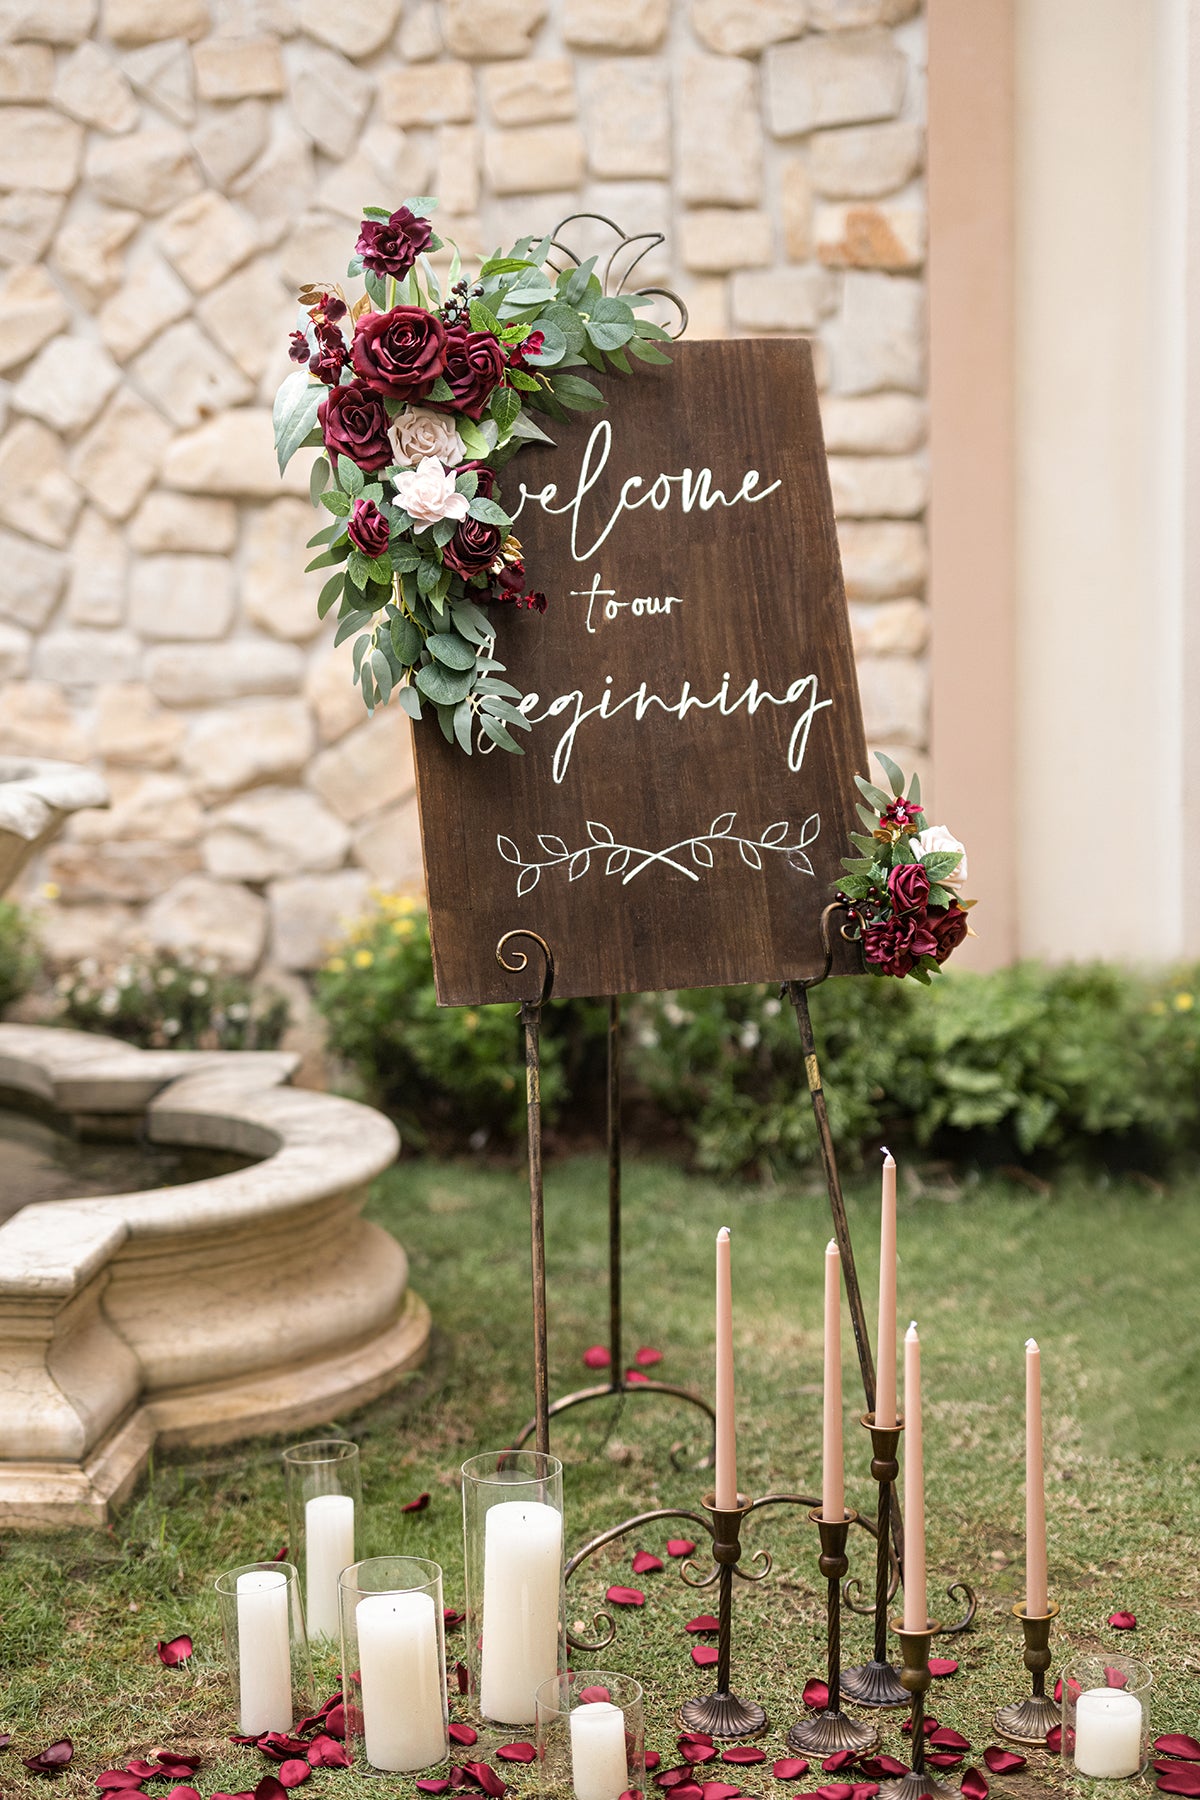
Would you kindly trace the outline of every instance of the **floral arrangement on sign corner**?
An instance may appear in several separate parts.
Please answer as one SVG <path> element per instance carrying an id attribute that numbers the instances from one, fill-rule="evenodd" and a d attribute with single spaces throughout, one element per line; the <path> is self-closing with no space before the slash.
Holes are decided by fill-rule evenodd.
<path id="1" fill-rule="evenodd" d="M 483 262 L 474 281 L 464 274 L 454 245 L 443 288 L 429 258 L 444 247 L 429 223 L 436 200 L 411 197 L 395 211 L 366 207 L 348 275 L 363 276 L 366 293 L 352 305 L 338 284 L 301 289 L 301 325 L 292 333 L 290 355 L 303 366 L 283 380 L 272 413 L 280 472 L 301 447 L 323 447 L 311 471 L 310 496 L 334 518 L 309 541 L 319 552 L 307 568 L 332 570 L 318 597 L 319 617 L 338 606 L 336 644 L 354 637 L 353 674 L 369 711 L 395 697 L 415 721 L 428 703 L 449 743 L 522 752 L 510 729 L 531 729 L 496 653 L 495 605 L 546 611 L 546 596 L 529 588 L 521 547 L 501 502 L 497 474 L 525 443 L 553 441 L 531 414 L 559 419 L 604 405 L 602 390 L 574 369 L 631 373 L 630 355 L 646 363 L 670 362 L 660 344 L 669 334 L 634 311 L 652 303 L 648 296 L 605 296 L 592 259 L 562 271 L 545 269 L 552 239 L 528 237 Z"/>
<path id="2" fill-rule="evenodd" d="M 875 755 L 891 787 L 890 794 L 859 776 L 854 778 L 865 803 L 856 807 L 867 832 L 849 834 L 858 856 L 843 859 L 837 898 L 848 906 L 848 934 L 861 940 L 867 968 L 880 976 L 911 976 L 925 985 L 971 931 L 966 913 L 976 902 L 962 899 L 957 891 L 968 875 L 965 846 L 942 825 L 928 825 L 921 803 L 919 778 L 914 774 L 905 796 L 905 777 L 896 763 L 879 751 Z"/>

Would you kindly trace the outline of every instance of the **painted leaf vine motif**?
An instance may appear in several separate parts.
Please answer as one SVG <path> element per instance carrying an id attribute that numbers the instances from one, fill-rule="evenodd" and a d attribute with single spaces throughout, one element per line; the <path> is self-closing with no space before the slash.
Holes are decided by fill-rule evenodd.
<path id="1" fill-rule="evenodd" d="M 742 862 L 753 870 L 763 870 L 765 855 L 785 855 L 790 868 L 810 876 L 815 873 L 806 851 L 820 833 L 820 814 L 810 814 L 794 837 L 790 820 L 780 820 L 768 826 L 755 838 L 736 832 L 737 812 L 730 811 L 715 817 L 708 830 L 657 850 L 617 842 L 610 827 L 597 821 L 587 820 L 588 842 L 572 850 L 560 836 L 539 833 L 537 841 L 542 856 L 526 858 L 511 837 L 498 833 L 496 844 L 501 858 L 518 869 L 516 895 L 523 896 L 536 887 L 544 872 L 565 867 L 571 882 L 589 873 L 594 859 L 607 876 L 620 875 L 623 887 L 653 865 L 665 866 L 697 882 L 701 871 L 715 868 L 714 848 L 736 845 Z"/>

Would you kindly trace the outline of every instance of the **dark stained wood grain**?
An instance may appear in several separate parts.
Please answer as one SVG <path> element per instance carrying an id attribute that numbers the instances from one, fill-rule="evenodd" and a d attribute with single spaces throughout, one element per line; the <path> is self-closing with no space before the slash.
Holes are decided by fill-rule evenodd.
<path id="1" fill-rule="evenodd" d="M 443 1004 L 484 1003 L 536 994 L 539 976 L 505 974 L 493 955 L 499 936 L 515 927 L 536 930 L 554 947 L 558 997 L 800 978 L 820 968 L 819 914 L 829 899 L 855 818 L 853 775 L 867 769 L 862 723 L 810 350 L 802 339 L 680 343 L 671 367 L 608 381 L 609 408 L 550 427 L 557 447 L 524 449 L 501 478 L 506 508 L 516 507 L 522 482 L 530 495 L 516 524 L 533 583 L 550 597 L 545 617 L 498 608 L 498 656 L 521 691 L 539 695 L 526 755 L 466 755 L 444 742 L 432 718 L 415 728 L 417 780 L 438 997 Z M 535 497 L 554 483 L 558 507 L 576 496 L 586 448 L 602 419 L 612 428 L 609 457 L 575 511 L 553 513 Z M 756 469 L 758 498 L 703 507 L 695 484 L 703 469 L 730 499 Z M 603 596 L 588 606 L 594 580 L 618 602 L 657 600 L 662 611 L 628 604 L 606 619 Z M 649 503 L 622 511 L 598 549 L 592 549 L 624 492 Z M 857 957 L 840 945 L 836 969 L 853 971 Z M 680 479 L 688 469 L 692 507 L 685 511 Z M 604 434 L 591 447 L 594 474 Z"/>

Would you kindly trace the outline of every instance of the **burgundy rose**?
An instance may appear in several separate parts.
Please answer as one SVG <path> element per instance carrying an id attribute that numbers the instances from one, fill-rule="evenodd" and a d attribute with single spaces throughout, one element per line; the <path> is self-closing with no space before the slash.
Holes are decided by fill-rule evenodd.
<path id="1" fill-rule="evenodd" d="M 437 378 L 446 371 L 447 330 L 440 320 L 419 306 L 400 306 L 383 313 L 371 312 L 360 316 L 351 353 L 355 372 L 377 392 L 405 401 L 416 402 L 425 399 Z"/>
<path id="2" fill-rule="evenodd" d="M 505 375 L 504 354 L 496 338 L 487 332 L 472 332 L 461 326 L 454 326 L 447 332 L 444 375 L 452 390 L 452 402 L 430 403 L 439 409 L 464 413 L 476 421 L 481 418 L 488 399 Z"/>
<path id="3" fill-rule="evenodd" d="M 389 420 L 382 400 L 361 381 L 352 382 L 331 388 L 328 396 L 318 409 L 318 417 L 326 449 L 333 454 L 347 456 L 365 472 L 377 470 L 392 460 L 392 448 L 387 435 Z"/>
<path id="4" fill-rule="evenodd" d="M 407 207 L 401 207 L 385 221 L 369 219 L 363 221 L 355 250 L 362 259 L 364 267 L 378 274 L 400 279 L 407 275 L 419 255 L 428 248 L 432 235 L 432 228 L 428 219 L 415 216 Z"/>
<path id="5" fill-rule="evenodd" d="M 918 912 L 924 909 L 930 892 L 930 880 L 922 864 L 912 863 L 893 868 L 888 877 L 888 887 L 895 912 L 899 914 Z"/>
<path id="6" fill-rule="evenodd" d="M 347 533 L 351 542 L 368 558 L 377 558 L 387 549 L 389 538 L 389 522 L 373 501 L 359 498 L 355 500 L 353 514 L 347 525 Z"/>
<path id="7" fill-rule="evenodd" d="M 453 536 L 443 549 L 443 559 L 446 565 L 466 578 L 486 571 L 499 555 L 503 542 L 503 534 L 499 527 L 468 516 L 459 523 Z"/>
<path id="8" fill-rule="evenodd" d="M 968 933 L 968 921 L 966 912 L 956 901 L 946 908 L 931 908 L 926 915 L 926 924 L 936 940 L 937 948 L 933 953 L 938 963 L 942 964 L 964 939 Z"/>
<path id="9" fill-rule="evenodd" d="M 881 974 L 899 977 L 908 976 L 923 955 L 936 955 L 937 942 L 924 917 L 908 914 L 867 928 L 863 934 L 863 944 L 866 961 Z"/>
<path id="10" fill-rule="evenodd" d="M 494 493 L 496 473 L 493 469 L 478 461 L 469 461 L 459 465 L 455 473 L 459 475 L 474 472 L 477 477 L 476 497 L 492 498 Z"/>
<path id="11" fill-rule="evenodd" d="M 332 388 L 339 382 L 342 370 L 349 361 L 349 353 L 343 336 L 338 325 L 319 320 L 313 325 L 318 348 L 309 362 L 309 371 Z"/>

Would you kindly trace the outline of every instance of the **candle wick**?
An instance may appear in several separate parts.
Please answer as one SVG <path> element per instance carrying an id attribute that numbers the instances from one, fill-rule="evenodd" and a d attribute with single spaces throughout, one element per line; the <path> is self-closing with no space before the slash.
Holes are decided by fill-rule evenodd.
<path id="1" fill-rule="evenodd" d="M 1026 1342 L 1025 1347 L 1027 1351 L 1038 1351 L 1039 1347 L 1036 1339 L 1030 1337 Z"/>

